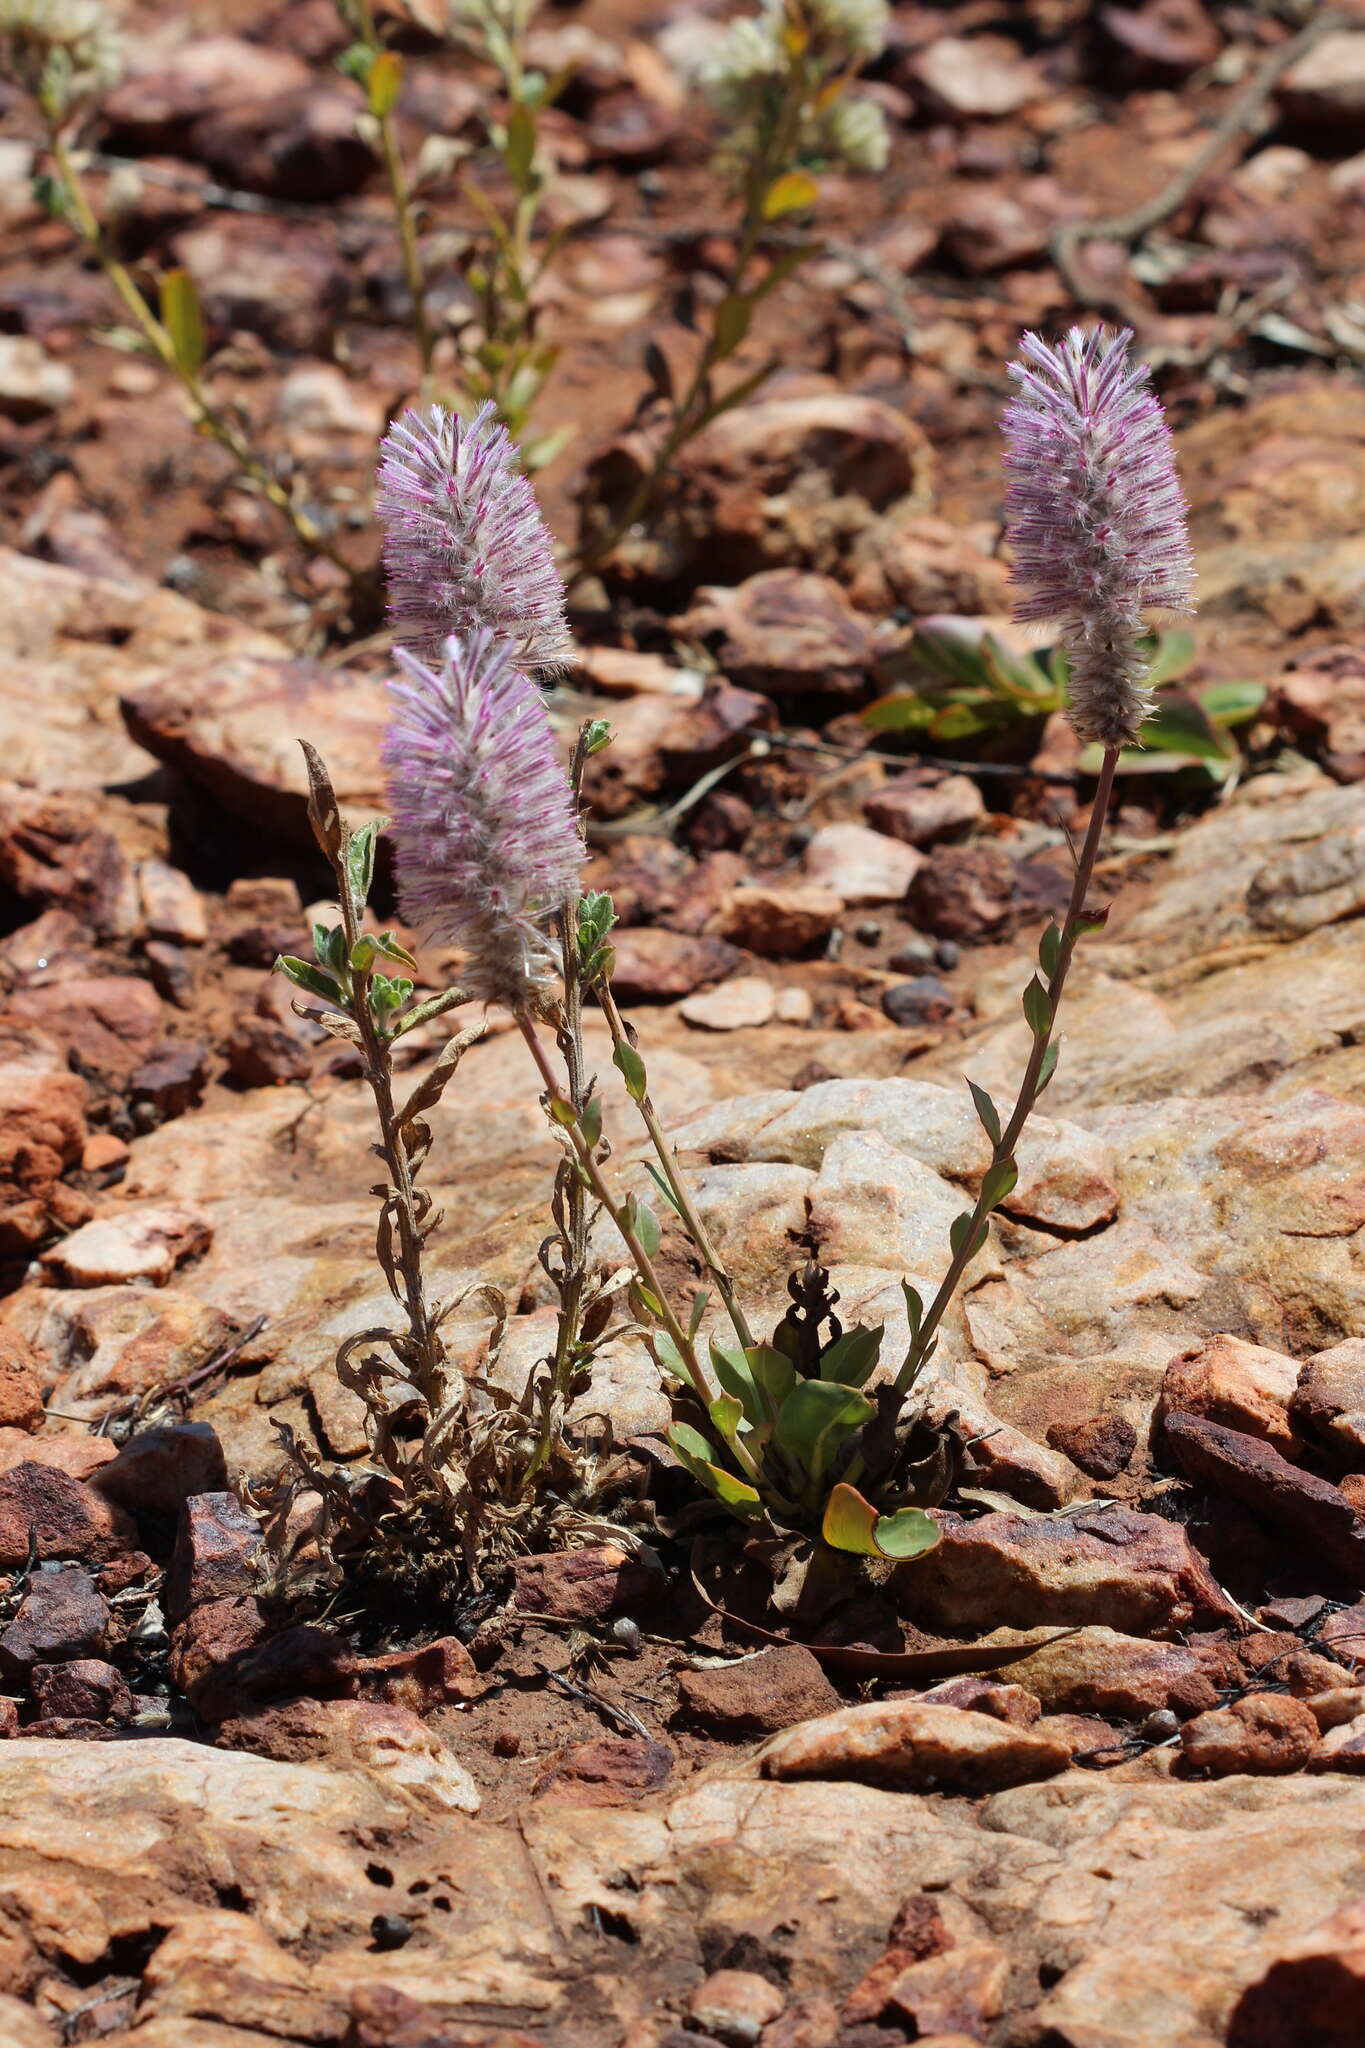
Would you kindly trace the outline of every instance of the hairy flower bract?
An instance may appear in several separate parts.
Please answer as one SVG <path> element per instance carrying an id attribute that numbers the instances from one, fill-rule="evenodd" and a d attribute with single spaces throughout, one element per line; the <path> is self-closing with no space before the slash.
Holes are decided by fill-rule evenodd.
<path id="1" fill-rule="evenodd" d="M 570 654 L 563 585 L 532 487 L 516 466 L 516 450 L 490 402 L 466 422 L 437 405 L 421 413 L 410 410 L 391 426 L 382 443 L 376 504 L 384 529 L 384 561 L 388 581 L 390 616 L 396 639 L 418 653 L 435 657 L 450 634 L 466 636 L 486 628 L 510 644 L 523 669 L 543 673 L 564 666 Z"/>
<path id="2" fill-rule="evenodd" d="M 1071 665 L 1068 715 L 1079 736 L 1112 747 L 1134 740 L 1151 705 L 1141 641 L 1146 609 L 1192 612 L 1194 569 L 1172 438 L 1146 367 L 1129 364 L 1130 333 L 1072 331 L 1054 348 L 1027 332 L 1010 373 L 1020 388 L 1004 413 L 1007 535 L 1012 550 L 1017 619 L 1056 623 Z"/>
<path id="3" fill-rule="evenodd" d="M 578 891 L 583 845 L 570 786 L 559 759 L 543 698 L 516 662 L 514 647 L 484 627 L 446 641 L 439 664 L 432 667 L 399 650 L 402 676 L 391 684 L 394 712 L 384 743 L 400 906 L 405 921 L 468 952 L 461 979 L 475 996 L 521 1012 L 530 1007 L 554 966 L 545 930 L 548 918 Z"/>

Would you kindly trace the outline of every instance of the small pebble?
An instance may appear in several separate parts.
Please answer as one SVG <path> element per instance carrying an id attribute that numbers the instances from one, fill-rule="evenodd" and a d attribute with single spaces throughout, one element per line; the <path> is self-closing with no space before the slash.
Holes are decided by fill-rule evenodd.
<path id="1" fill-rule="evenodd" d="M 911 938 L 892 955 L 888 963 L 890 969 L 894 972 L 914 975 L 934 966 L 936 957 L 934 945 L 927 939 L 917 936 Z"/>
<path id="2" fill-rule="evenodd" d="M 387 1952 L 403 1947 L 411 1938 L 413 1929 L 411 1921 L 399 1914 L 378 1914 L 371 1920 L 371 1933 L 374 1946 L 381 1952 Z"/>
<path id="3" fill-rule="evenodd" d="M 620 1616 L 612 1623 L 611 1632 L 613 1640 L 627 1650 L 631 1656 L 638 1655 L 641 1645 L 641 1632 L 638 1624 L 631 1616 Z"/>
<path id="4" fill-rule="evenodd" d="M 961 950 L 958 943 L 950 939 L 945 939 L 938 942 L 935 951 L 938 966 L 945 971 L 952 971 L 960 964 Z"/>
<path id="5" fill-rule="evenodd" d="M 1180 1724 L 1177 1716 L 1170 1708 L 1154 1710 L 1141 1724 L 1140 1732 L 1144 1739 L 1154 1743 L 1166 1741 L 1179 1733 Z"/>
<path id="6" fill-rule="evenodd" d="M 944 1023 L 951 1017 L 955 1006 L 951 992 L 935 976 L 927 975 L 886 989 L 882 998 L 882 1008 L 893 1023 L 904 1026 Z"/>
<path id="7" fill-rule="evenodd" d="M 854 929 L 853 936 L 861 945 L 874 946 L 880 941 L 882 934 L 882 926 L 874 920 L 863 920 Z"/>

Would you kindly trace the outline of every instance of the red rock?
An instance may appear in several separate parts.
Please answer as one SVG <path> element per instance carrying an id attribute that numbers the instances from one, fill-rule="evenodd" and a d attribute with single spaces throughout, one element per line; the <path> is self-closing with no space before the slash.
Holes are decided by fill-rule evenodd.
<path id="1" fill-rule="evenodd" d="M 811 883 L 833 890 L 847 906 L 863 906 L 901 902 L 925 858 L 911 847 L 880 832 L 852 823 L 823 825 L 813 835 L 802 855 L 802 868 Z"/>
<path id="2" fill-rule="evenodd" d="M 259 1524 L 229 1491 L 206 1492 L 182 1500 L 174 1548 L 165 1588 L 166 1617 L 173 1623 L 183 1619 L 190 1609 L 203 1603 L 250 1594 L 255 1583 L 255 1567 L 264 1543 Z"/>
<path id="3" fill-rule="evenodd" d="M 1267 708 L 1298 741 L 1310 747 L 1338 782 L 1355 782 L 1365 776 L 1365 662 L 1356 648 L 1335 645 L 1308 656 L 1276 682 Z"/>
<path id="4" fill-rule="evenodd" d="M 57 1228 L 84 1221 L 90 1206 L 61 1184 L 61 1176 L 80 1160 L 86 1136 L 87 1085 L 76 1075 L 62 1070 L 55 1047 L 47 1051 L 27 1033 L 0 1030 L 0 1253 L 8 1257 L 28 1255 Z"/>
<path id="5" fill-rule="evenodd" d="M 403 1707 L 423 1716 L 441 1706 L 478 1698 L 488 1689 L 468 1650 L 454 1637 L 444 1637 L 419 1648 L 399 1650 L 379 1656 L 356 1659 L 351 1669 L 362 1696 L 382 1703 Z"/>
<path id="6" fill-rule="evenodd" d="M 160 1286 L 170 1279 L 177 1265 L 203 1252 L 212 1240 L 212 1225 L 206 1211 L 191 1203 L 148 1203 L 111 1207 L 41 1256 L 44 1268 L 56 1284 L 77 1288 L 146 1280 Z"/>
<path id="7" fill-rule="evenodd" d="M 1134 82 L 1170 83 L 1201 69 L 1216 60 L 1223 46 L 1222 34 L 1199 0 L 1140 0 L 1138 7 L 1104 5 L 1099 14 L 1105 33 L 1123 54 L 1118 67 L 1121 75 Z"/>
<path id="8" fill-rule="evenodd" d="M 1228 2021 L 1227 2048 L 1356 2048 L 1365 2035 L 1365 1899 L 1351 1903 L 1286 1942 L 1263 1974 L 1243 1991 Z"/>
<path id="9" fill-rule="evenodd" d="M 1309 1440 L 1323 1447 L 1331 1455 L 1334 1465 L 1347 1465 L 1355 1474 L 1365 1470 L 1365 1341 L 1355 1337 L 1314 1355 L 1302 1365 L 1290 1403 L 1290 1419 Z"/>
<path id="10" fill-rule="evenodd" d="M 131 1073 L 127 1089 L 132 1102 L 148 1106 L 158 1122 L 170 1121 L 201 1102 L 207 1079 L 208 1057 L 205 1047 L 191 1041 L 167 1041 L 153 1050 L 151 1056 Z"/>
<path id="11" fill-rule="evenodd" d="M 451 2021 L 394 1986 L 378 1982 L 358 1987 L 350 1993 L 350 2022 L 339 2048 L 545 2048 L 545 2037 L 506 2028 Z"/>
<path id="12" fill-rule="evenodd" d="M 130 1148 L 126 1142 L 109 1132 L 95 1132 L 85 1143 L 81 1157 L 81 1169 L 87 1173 L 102 1173 L 112 1167 L 125 1165 L 130 1155 Z"/>
<path id="13" fill-rule="evenodd" d="M 1228 1622 L 1234 1613 L 1181 1528 L 1157 1517 L 1114 1508 L 1074 1515 L 1063 1521 L 993 1512 L 969 1522 L 939 1510 L 941 1541 L 934 1551 L 894 1574 L 889 1584 L 900 1609 L 914 1619 L 959 1633 L 976 1628 L 1101 1625 L 1165 1640 L 1196 1624 Z"/>
<path id="14" fill-rule="evenodd" d="M 937 847 L 911 884 L 907 909 L 916 924 L 940 938 L 969 942 L 1002 934 L 1012 923 L 1016 891 L 1016 868 L 1000 847 L 986 843 L 960 847 Z"/>
<path id="15" fill-rule="evenodd" d="M 0 1670 L 11 1676 L 22 1676 L 36 1665 L 96 1656 L 104 1647 L 110 1611 L 91 1578 L 79 1569 L 37 1573 L 31 1580 L 12 1621 L 0 1637 Z"/>
<path id="16" fill-rule="evenodd" d="M 759 1754 L 763 1775 L 782 1780 L 809 1778 L 844 1780 L 909 1790 L 947 1790 L 976 1794 L 1050 1777 L 1069 1763 L 1069 1751 L 1059 1743 L 986 1715 L 913 1700 L 895 1700 L 844 1709 L 801 1724 L 773 1738 Z"/>
<path id="17" fill-rule="evenodd" d="M 12 1327 L 0 1324 L 0 1427 L 28 1431 L 37 1430 L 43 1419 L 42 1385 L 38 1355 L 30 1344 Z"/>
<path id="18" fill-rule="evenodd" d="M 244 1087 L 269 1087 L 307 1080 L 312 1074 L 313 1057 L 308 1044 L 286 1026 L 263 1018 L 249 1016 L 240 1020 L 228 1043 L 227 1050 L 228 1071 Z"/>
<path id="19" fill-rule="evenodd" d="M 1303 1768 L 1317 1747 L 1319 1733 L 1314 1715 L 1305 1703 L 1284 1695 L 1251 1693 L 1227 1706 L 1200 1714 L 1180 1731 L 1183 1757 L 1189 1769 L 1217 1777 L 1232 1775 L 1280 1775 Z"/>
<path id="20" fill-rule="evenodd" d="M 535 1784 L 535 1796 L 571 1805 L 614 1807 L 632 1804 L 665 1783 L 671 1772 L 674 1755 L 664 1743 L 635 1737 L 606 1736 L 553 1753 L 543 1763 Z"/>
<path id="21" fill-rule="evenodd" d="M 708 932 L 729 940 L 764 958 L 786 959 L 798 957 L 828 937 L 843 913 L 842 899 L 831 890 L 814 885 L 794 885 L 739 887 L 728 892 L 707 925 Z"/>
<path id="22" fill-rule="evenodd" d="M 133 1718 L 133 1696 L 122 1674 L 112 1665 L 97 1659 L 78 1657 L 69 1661 L 35 1664 L 30 1675 L 32 1695 L 42 1717 L 95 1721 L 123 1725 Z"/>
<path id="23" fill-rule="evenodd" d="M 10 786 L 0 786 L 0 889 L 40 909 L 61 908 L 94 933 L 107 937 L 125 935 L 133 921 L 127 905 L 132 885 L 129 860 L 117 838 L 105 827 L 98 804 L 87 797 L 58 795 Z"/>
<path id="24" fill-rule="evenodd" d="M 561 1620 L 598 1621 L 640 1600 L 653 1583 L 645 1567 L 616 1545 L 602 1544 L 573 1551 L 529 1556 L 513 1562 L 513 1606 L 522 1613 L 549 1615 Z"/>
<path id="25" fill-rule="evenodd" d="M 689 1996 L 687 2008 L 690 2021 L 697 2031 L 732 2048 L 753 2048 L 764 2029 L 780 2016 L 786 2005 L 786 1994 L 768 1979 L 748 1970 L 720 1969 L 708 1976 Z"/>
<path id="26" fill-rule="evenodd" d="M 758 1655 L 721 1667 L 678 1672 L 679 1717 L 714 1734 L 749 1739 L 779 1732 L 803 1720 L 836 1710 L 840 1699 L 813 1653 L 798 1644 L 763 1650 Z"/>
<path id="27" fill-rule="evenodd" d="M 1020 1685 L 972 1675 L 964 1675 L 949 1679 L 916 1696 L 926 1702 L 956 1707 L 967 1711 L 984 1713 L 1016 1726 L 1029 1727 L 1038 1721 L 1041 1712 L 1040 1699 Z"/>
<path id="28" fill-rule="evenodd" d="M 753 576 L 735 587 L 707 587 L 681 625 L 695 634 L 717 640 L 717 657 L 726 674 L 736 682 L 765 696 L 788 697 L 810 694 L 857 697 L 864 691 L 876 651 L 874 621 L 854 611 L 839 585 L 828 577 L 792 569 L 777 569 Z"/>
<path id="29" fill-rule="evenodd" d="M 1170 1414 L 1165 1421 L 1165 1438 L 1182 1472 L 1196 1483 L 1228 1494 L 1264 1518 L 1275 1530 L 1289 1533 L 1308 1548 L 1312 1555 L 1348 1579 L 1353 1586 L 1365 1585 L 1365 1528 L 1336 1486 L 1287 1462 L 1273 1447 L 1243 1433 L 1185 1414 Z"/>
<path id="30" fill-rule="evenodd" d="M 113 1461 L 101 1467 L 93 1483 L 95 1490 L 136 1516 L 175 1517 L 192 1496 L 212 1495 L 227 1486 L 226 1462 L 217 1434 L 207 1422 L 186 1422 L 140 1431 L 127 1439 Z"/>
<path id="31" fill-rule="evenodd" d="M 88 1486 L 58 1470 L 27 1461 L 0 1477 L 0 1569 L 22 1566 L 29 1554 L 31 1529 L 36 1537 L 38 1557 L 45 1559 L 69 1558 L 98 1563 L 120 1550 L 133 1547 L 136 1535 L 134 1524 L 122 1509 L 103 1499 Z"/>
<path id="32" fill-rule="evenodd" d="M 863 808 L 867 823 L 877 831 L 921 848 L 964 836 L 986 817 L 985 806 L 976 784 L 965 775 L 947 774 L 931 769 L 919 769 L 900 774 L 866 798 Z"/>
<path id="33" fill-rule="evenodd" d="M 1283 1354 L 1229 1335 L 1209 1338 L 1174 1357 L 1167 1366 L 1156 1410 L 1158 1435 L 1168 1414 L 1182 1411 L 1250 1434 L 1288 1452 L 1297 1446 L 1298 1439 L 1288 1411 L 1300 1370 L 1297 1362 Z"/>
<path id="34" fill-rule="evenodd" d="M 998 118 L 1015 113 L 1041 95 L 1041 82 L 1035 66 L 1022 56 L 1016 43 L 1004 37 L 989 35 L 962 37 L 945 35 L 937 37 L 916 53 L 907 66 L 907 77 L 926 109 L 935 115 L 970 120 Z"/>
<path id="35" fill-rule="evenodd" d="M 33 1435 L 21 1430 L 0 1427 L 0 1473 L 11 1472 L 21 1464 L 30 1463 L 49 1467 L 79 1481 L 87 1480 L 117 1455 L 117 1448 L 109 1439 L 73 1430 Z"/>
<path id="36" fill-rule="evenodd" d="M 997 616 L 1010 610 L 1010 592 L 1007 564 L 989 551 L 995 540 L 994 529 L 964 529 L 932 515 L 917 514 L 899 520 L 893 512 L 875 524 L 855 542 L 849 596 L 855 607 L 876 617 L 900 610 L 919 619 L 944 614 L 974 618 Z M 928 247 L 933 247 L 938 237 L 930 230 Z M 931 777 L 942 775 L 940 770 L 920 771 Z"/>
<path id="37" fill-rule="evenodd" d="M 1127 1468 L 1137 1447 L 1137 1432 L 1124 1417 L 1099 1415 L 1069 1423 L 1059 1422 L 1049 1425 L 1046 1435 L 1048 1445 L 1060 1451 L 1090 1477 L 1108 1480 Z"/>
<path id="38" fill-rule="evenodd" d="M 242 1595 L 208 1600 L 193 1608 L 174 1631 L 169 1669 L 173 1683 L 208 1721 L 222 1719 L 241 1708 L 242 1698 L 228 1667 L 267 1637 L 272 1623 L 263 1604 L 252 1595 Z"/>
<path id="39" fill-rule="evenodd" d="M 840 2017 L 847 2026 L 877 2022 L 886 2011 L 892 1986 L 907 1968 L 952 1950 L 955 1940 L 945 1925 L 939 1907 L 932 1897 L 915 1893 L 903 1904 L 890 1928 L 886 1951 L 846 1997 Z"/>
<path id="40" fill-rule="evenodd" d="M 340 84 L 325 86 L 315 78 L 300 88 L 252 105 L 238 105 L 231 91 L 222 106 L 194 122 L 186 151 L 193 159 L 205 163 L 233 187 L 316 204 L 349 196 L 360 190 L 373 172 L 373 153 L 357 129 L 358 100 Z"/>
<path id="41" fill-rule="evenodd" d="M 1047 252 L 1057 222 L 1056 189 L 1050 179 L 1025 179 L 1013 194 L 998 186 L 969 192 L 956 203 L 943 228 L 944 251 L 973 278 L 1031 263 Z"/>
<path id="42" fill-rule="evenodd" d="M 122 1086 L 134 1070 L 145 1061 L 162 1030 L 162 1006 L 150 983 L 137 977 L 118 974 L 83 977 L 18 992 L 7 1000 L 9 1015 L 50 1035 L 66 1048 L 85 1071 L 90 1071 L 111 1086 Z"/>
<path id="43" fill-rule="evenodd" d="M 1010 1964 L 1004 1951 L 991 1941 L 957 1943 L 946 1953 L 906 1966 L 889 1987 L 884 2011 L 889 2020 L 908 2023 L 916 2030 L 911 2038 L 926 2042 L 952 2035 L 980 2041 L 1003 2009 Z"/>
<path id="44" fill-rule="evenodd" d="M 619 1002 L 672 1001 L 690 994 L 703 984 L 722 980 L 741 962 L 741 951 L 719 939 L 704 939 L 657 927 L 618 929 L 611 934 L 616 958 L 611 984 Z"/>
<path id="45" fill-rule="evenodd" d="M 951 991 L 936 975 L 923 975 L 885 989 L 882 996 L 882 1009 L 891 1022 L 903 1028 L 921 1028 L 945 1023 L 952 1017 L 957 1006 Z"/>
<path id="46" fill-rule="evenodd" d="M 1221 1685 L 1241 1676 L 1235 1666 L 1227 1674 L 1218 1668 L 1217 1658 L 1185 1643 L 1155 1642 L 1124 1635 L 1102 1625 L 1084 1628 L 1005 1667 L 1013 1686 L 1025 1688 L 1048 1712 L 1136 1720 L 1169 1707 L 1183 1716 L 1215 1707 Z"/>

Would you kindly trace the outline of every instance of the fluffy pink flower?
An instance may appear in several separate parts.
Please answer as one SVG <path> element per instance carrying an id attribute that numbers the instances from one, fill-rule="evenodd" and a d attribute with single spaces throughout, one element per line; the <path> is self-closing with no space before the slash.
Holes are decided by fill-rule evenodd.
<path id="1" fill-rule="evenodd" d="M 548 918 L 577 893 L 584 848 L 571 792 L 540 693 L 517 665 L 511 645 L 484 629 L 447 639 L 438 668 L 399 651 L 403 676 L 390 684 L 395 708 L 383 749 L 403 920 L 468 953 L 460 978 L 474 995 L 519 1011 L 529 1006 L 554 969 L 547 933 Z"/>
<path id="2" fill-rule="evenodd" d="M 1019 620 L 1055 622 L 1070 662 L 1069 718 L 1080 737 L 1114 747 L 1135 739 L 1152 702 L 1141 643 L 1146 608 L 1192 612 L 1194 568 L 1171 434 L 1145 367 L 1128 364 L 1131 334 L 1073 329 L 1055 349 L 1028 332 L 1010 372 L 1020 389 L 1004 413 L 1007 536 L 1013 553 L 1013 580 L 1024 594 L 1015 606 Z"/>
<path id="3" fill-rule="evenodd" d="M 392 627 L 397 641 L 422 655 L 435 658 L 447 636 L 489 628 L 511 643 L 523 668 L 537 674 L 565 665 L 570 653 L 563 584 L 531 485 L 516 467 L 516 449 L 488 403 L 467 423 L 437 405 L 420 414 L 411 410 L 391 425 L 381 445 L 376 506 L 384 531 L 383 550 Z"/>

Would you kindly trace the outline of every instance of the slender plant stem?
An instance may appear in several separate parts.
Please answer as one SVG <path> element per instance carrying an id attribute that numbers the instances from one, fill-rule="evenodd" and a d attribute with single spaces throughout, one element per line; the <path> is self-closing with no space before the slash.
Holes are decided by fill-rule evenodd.
<path id="1" fill-rule="evenodd" d="M 716 1398 L 709 1388 L 692 1341 L 674 1311 L 650 1257 L 604 1179 L 590 1146 L 576 1121 L 562 1125 L 596 1197 L 623 1238 L 640 1279 L 659 1305 L 660 1319 L 673 1344 L 693 1390 L 708 1416 Z M 543 1079 L 550 1103 L 566 1100 L 530 1018 L 521 1012 L 516 1019 Z M 740 1438 L 727 1439 L 729 1448 L 751 1481 L 763 1484 L 755 1458 Z"/>
<path id="2" fill-rule="evenodd" d="M 70 206 L 71 219 L 124 306 L 165 366 L 177 377 L 183 389 L 195 424 L 211 435 L 230 454 L 239 469 L 286 518 L 300 542 L 312 553 L 328 558 L 354 582 L 354 572 L 313 521 L 270 474 L 235 427 L 206 396 L 199 373 L 179 361 L 173 339 L 124 265 L 112 255 L 82 178 L 59 131 L 49 131 L 49 149 Z"/>
<path id="3" fill-rule="evenodd" d="M 551 1366 L 551 1384 L 537 1444 L 525 1471 L 523 1483 L 529 1483 L 550 1456 L 556 1417 L 565 1407 L 580 1336 L 583 1296 L 586 1283 L 589 1227 L 587 1191 L 578 1172 L 566 1169 L 563 1195 L 565 1222 L 561 1235 L 561 1270 L 555 1352 Z M 577 892 L 567 900 L 561 913 L 561 966 L 564 994 L 557 1044 L 565 1062 L 570 1106 L 581 1120 L 590 1095 L 582 1035 L 583 990 L 578 947 L 579 897 Z M 581 801 L 583 772 L 586 759 L 585 728 L 575 748 L 570 775 L 576 805 Z"/>
<path id="4" fill-rule="evenodd" d="M 717 1287 L 741 1346 L 747 1349 L 756 1341 L 737 1297 L 731 1277 L 720 1258 L 678 1168 L 676 1154 L 663 1132 L 648 1092 L 636 1103 L 676 1206 L 687 1231 Z M 609 985 L 604 981 L 598 988 L 598 997 L 616 1047 L 629 1046 L 625 1025 Z"/>
<path id="5" fill-rule="evenodd" d="M 417 1386 L 433 1416 L 445 1405 L 445 1353 L 425 1292 L 422 1268 L 423 1237 L 418 1202 L 393 1091 L 391 1046 L 375 1022 L 370 1000 L 372 973 L 367 969 L 354 975 L 350 1012 L 360 1034 L 365 1060 L 365 1076 L 376 1106 L 380 1128 L 380 1149 L 388 1171 L 398 1244 L 397 1268 L 402 1284 L 401 1301 L 407 1315 Z M 361 933 L 344 866 L 344 846 L 336 875 L 348 953 Z"/>
<path id="6" fill-rule="evenodd" d="M 1105 753 L 1083 845 L 1076 862 L 1074 878 L 1055 963 L 1047 984 L 1049 1016 L 1046 1030 L 1036 1033 L 1012 1114 L 992 1152 L 991 1167 L 1013 1162 L 1016 1146 L 1039 1097 L 1044 1059 L 1056 1027 L 1058 1009 L 1082 926 L 1087 894 L 1092 881 L 1118 762 L 1118 748 L 1108 748 Z M 971 1214 L 971 1222 L 909 1349 L 894 1386 L 902 1397 L 912 1384 L 968 1265 L 981 1247 L 992 1206 L 985 1182 Z"/>

